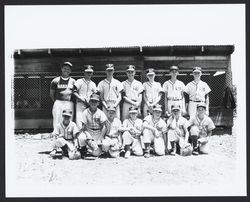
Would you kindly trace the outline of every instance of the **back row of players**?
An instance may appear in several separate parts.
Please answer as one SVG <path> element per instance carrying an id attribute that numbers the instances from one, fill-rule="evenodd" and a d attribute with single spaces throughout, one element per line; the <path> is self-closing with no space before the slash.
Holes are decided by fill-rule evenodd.
<path id="1" fill-rule="evenodd" d="M 68 140 L 73 140 L 73 145 L 79 149 L 82 154 L 86 153 L 86 148 L 92 148 L 92 154 L 95 156 L 101 155 L 102 150 L 110 153 L 111 156 L 117 156 L 121 148 L 125 150 L 125 158 L 130 155 L 131 149 L 137 155 L 142 155 L 144 149 L 144 156 L 149 158 L 149 152 L 150 144 L 154 142 L 154 149 L 156 154 L 163 155 L 168 148 L 171 154 L 175 154 L 175 141 L 184 147 L 188 144 L 188 139 L 192 139 L 192 144 L 194 149 L 193 153 L 198 155 L 198 142 L 207 143 L 207 137 L 215 127 L 212 121 L 208 116 L 209 97 L 208 94 L 211 90 L 207 84 L 201 80 L 202 71 L 200 67 L 194 67 L 193 72 L 194 80 L 185 86 L 183 82 L 179 81 L 177 77 L 179 70 L 178 66 L 171 66 L 169 70 L 172 79 L 165 82 L 162 87 L 160 83 L 155 81 L 155 73 L 153 67 L 147 70 L 147 74 L 148 81 L 142 84 L 141 82 L 134 79 L 136 72 L 134 64 L 126 67 L 127 80 L 121 82 L 113 77 L 115 70 L 114 64 L 106 64 L 106 78 L 97 85 L 91 80 L 94 71 L 93 66 L 89 65 L 85 66 L 84 73 L 84 77 L 76 81 L 70 77 L 72 65 L 70 62 L 65 62 L 61 67 L 62 74 L 51 81 L 50 95 L 54 103 L 52 112 L 53 116 L 54 135 L 57 136 L 52 154 L 56 152 L 56 147 L 67 148 L 66 151 L 72 148 Z M 170 117 L 166 123 L 161 119 L 162 109 L 158 103 L 161 99 L 162 95 L 165 95 L 165 114 Z M 73 122 L 70 121 L 74 111 L 74 105 L 71 99 L 72 94 L 77 98 L 76 107 L 76 123 L 77 127 L 69 127 Z M 190 117 L 190 123 L 181 115 L 188 113 Z M 122 113 L 120 116 L 120 103 L 123 98 Z M 102 102 L 103 111 L 98 109 L 99 102 Z M 140 111 L 143 97 L 144 101 L 143 112 Z M 199 141 L 199 137 L 202 132 L 205 139 Z M 124 132 L 119 141 L 119 137 L 120 132 Z M 144 116 L 143 122 L 138 117 Z M 184 96 L 185 92 L 187 95 L 186 103 Z M 124 125 L 121 125 L 120 117 L 121 117 Z M 192 124 L 196 126 L 191 128 Z M 189 138 L 189 129 L 191 134 Z"/>

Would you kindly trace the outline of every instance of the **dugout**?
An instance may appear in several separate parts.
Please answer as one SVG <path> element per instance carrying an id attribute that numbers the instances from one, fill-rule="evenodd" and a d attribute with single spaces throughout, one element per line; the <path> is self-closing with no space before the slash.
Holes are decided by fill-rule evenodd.
<path id="1" fill-rule="evenodd" d="M 116 70 L 114 76 L 121 81 L 126 80 L 125 67 L 128 64 L 134 64 L 137 69 L 136 79 L 142 81 L 146 81 L 145 74 L 146 69 L 152 67 L 156 69 L 156 80 L 162 84 L 170 78 L 168 70 L 171 65 L 177 65 L 180 69 L 180 74 L 177 78 L 186 84 L 193 80 L 192 71 L 193 66 L 201 66 L 203 70 L 202 80 L 207 82 L 211 89 L 210 98 L 210 115 L 216 126 L 229 127 L 233 126 L 233 111 L 232 107 L 225 106 L 223 102 L 226 87 L 232 88 L 231 55 L 234 51 L 234 45 L 210 45 L 206 46 L 159 46 L 125 47 L 95 48 L 39 49 L 27 49 L 15 50 L 13 54 L 15 71 L 12 84 L 12 107 L 15 113 L 15 130 L 26 130 L 26 129 L 52 131 L 52 115 L 51 110 L 53 104 L 49 95 L 49 89 L 52 79 L 60 74 L 60 65 L 65 61 L 70 61 L 73 65 L 71 77 L 77 79 L 83 76 L 82 67 L 87 64 L 93 65 L 95 72 L 92 80 L 97 83 L 106 77 L 104 69 L 105 64 L 110 63 L 114 63 Z"/>

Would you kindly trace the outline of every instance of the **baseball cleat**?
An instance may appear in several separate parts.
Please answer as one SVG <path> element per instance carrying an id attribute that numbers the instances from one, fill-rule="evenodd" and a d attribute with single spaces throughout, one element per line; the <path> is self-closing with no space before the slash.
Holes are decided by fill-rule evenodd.
<path id="1" fill-rule="evenodd" d="M 150 157 L 150 153 L 148 152 L 147 151 L 144 155 L 145 158 L 149 158 Z"/>
<path id="2" fill-rule="evenodd" d="M 126 157 L 126 159 L 130 157 L 131 153 L 130 151 L 126 151 L 124 157 L 125 159 Z"/>
<path id="3" fill-rule="evenodd" d="M 52 157 L 56 156 L 56 152 L 57 152 L 54 148 L 50 153 L 49 155 Z"/>

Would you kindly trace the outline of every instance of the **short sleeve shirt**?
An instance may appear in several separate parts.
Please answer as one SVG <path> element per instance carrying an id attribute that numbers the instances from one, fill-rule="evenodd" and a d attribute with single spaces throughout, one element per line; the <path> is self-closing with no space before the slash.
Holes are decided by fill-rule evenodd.
<path id="1" fill-rule="evenodd" d="M 112 102 L 116 101 L 120 93 L 123 89 L 123 86 L 121 82 L 116 79 L 112 78 L 111 82 L 110 82 L 106 79 L 103 80 L 99 83 L 97 88 L 100 93 L 102 100 L 107 101 L 112 101 Z"/>
<path id="2" fill-rule="evenodd" d="M 200 101 L 205 102 L 205 95 L 209 93 L 211 90 L 209 86 L 208 87 L 207 83 L 200 80 L 197 84 L 195 81 L 193 81 L 187 84 L 186 89 L 185 93 L 186 92 L 189 96 L 189 99 L 193 101 Z"/>
<path id="3" fill-rule="evenodd" d="M 92 80 L 88 81 L 84 78 L 81 78 L 76 81 L 74 85 L 80 97 L 86 98 L 87 101 L 89 101 L 90 95 L 94 93 L 96 93 L 97 89 L 96 85 Z"/>
<path id="4" fill-rule="evenodd" d="M 82 116 L 82 123 L 88 128 L 86 129 L 97 130 L 101 130 L 103 126 L 103 125 L 107 120 L 107 118 L 103 111 L 102 111 L 98 108 L 97 107 L 97 111 L 94 113 L 91 112 L 89 108 L 85 110 L 84 109 Z"/>
<path id="5" fill-rule="evenodd" d="M 75 79 L 69 77 L 68 79 L 64 79 L 61 77 L 57 77 L 53 79 L 50 86 L 50 89 L 55 90 L 55 100 L 70 101 L 71 99 L 72 92 L 75 81 Z M 71 91 L 71 94 L 63 94 L 67 91 Z"/>
<path id="6" fill-rule="evenodd" d="M 175 121 L 175 126 L 173 126 L 174 117 L 172 115 L 167 121 L 167 127 L 170 126 L 173 128 L 175 127 L 179 128 L 182 133 L 183 136 L 184 134 L 184 129 L 188 130 L 186 129 L 189 127 L 189 123 L 187 119 L 181 116 L 177 119 L 179 120 L 175 120 L 176 122 Z"/>
<path id="7" fill-rule="evenodd" d="M 183 82 L 178 80 L 177 79 L 174 83 L 170 80 L 169 80 L 167 81 L 163 84 L 163 86 L 164 92 L 167 93 L 167 98 L 170 99 L 182 99 L 183 97 L 182 93 L 185 92 L 185 86 Z"/>
<path id="8" fill-rule="evenodd" d="M 211 118 L 205 115 L 204 119 L 202 120 L 199 119 L 197 115 L 189 120 L 190 124 L 190 126 L 198 126 L 200 130 L 201 135 L 202 134 L 205 134 L 206 135 L 208 131 L 214 130 L 215 126 Z"/>
<path id="9" fill-rule="evenodd" d="M 143 121 L 146 121 L 149 125 L 154 127 L 160 132 L 166 132 L 167 128 L 166 129 L 166 124 L 164 120 L 160 118 L 158 121 L 154 120 L 152 115 L 149 115 L 145 117 Z"/>
<path id="10" fill-rule="evenodd" d="M 160 83 L 159 82 L 155 82 L 151 83 L 148 81 L 149 82 L 144 82 L 143 85 L 144 90 L 145 94 L 146 97 L 149 102 L 152 103 L 156 101 L 159 95 L 163 90 Z"/>
<path id="11" fill-rule="evenodd" d="M 137 129 L 138 131 L 142 131 L 142 127 L 143 123 L 141 119 L 138 118 L 134 121 L 133 121 L 130 119 L 125 119 L 123 122 L 123 127 L 127 128 L 129 127 L 133 127 Z"/>
<path id="12" fill-rule="evenodd" d="M 132 100 L 134 101 L 138 101 L 139 97 L 139 96 L 143 91 L 144 89 L 142 83 L 134 79 L 132 82 L 130 82 L 127 80 L 126 80 L 122 82 L 124 91 L 127 97 Z"/>
<path id="13" fill-rule="evenodd" d="M 58 124 L 55 128 L 53 132 L 53 134 L 58 135 L 63 135 L 63 137 L 67 140 L 72 140 L 75 136 L 76 138 L 76 134 L 79 133 L 79 129 L 74 122 L 70 121 L 70 122 L 67 127 L 62 123 L 64 122 L 58 123 Z"/>
<path id="14" fill-rule="evenodd" d="M 114 119 L 111 123 L 108 119 L 107 124 L 108 122 L 107 126 L 108 125 L 107 131 L 108 129 L 108 135 L 109 133 L 113 134 L 117 134 L 118 136 L 119 128 L 120 130 L 122 124 L 121 123 L 120 119 L 116 118 L 114 118 Z"/>

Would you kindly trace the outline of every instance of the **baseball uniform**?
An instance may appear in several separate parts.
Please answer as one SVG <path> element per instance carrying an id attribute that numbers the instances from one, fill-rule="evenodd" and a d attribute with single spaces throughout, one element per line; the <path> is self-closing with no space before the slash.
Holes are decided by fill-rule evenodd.
<path id="1" fill-rule="evenodd" d="M 157 138 L 150 129 L 145 128 L 143 131 L 143 140 L 144 144 L 150 143 L 154 143 L 154 149 L 157 155 L 164 155 L 165 153 L 165 146 L 163 136 L 166 131 L 166 124 L 164 120 L 160 118 L 158 121 L 156 121 L 154 120 L 152 115 L 149 115 L 145 117 L 143 121 L 147 123 L 149 125 L 157 129 L 159 135 Z"/>
<path id="2" fill-rule="evenodd" d="M 124 92 L 127 97 L 132 100 L 136 102 L 139 98 L 139 96 L 143 91 L 143 86 L 141 82 L 134 79 L 132 82 L 126 80 L 122 82 Z M 123 105 L 122 116 L 122 120 L 124 120 L 128 118 L 129 113 L 129 109 L 132 105 L 131 104 L 124 101 Z M 140 111 L 140 106 L 138 108 Z"/>
<path id="3" fill-rule="evenodd" d="M 81 78 L 76 81 L 74 85 L 75 90 L 79 95 L 80 97 L 85 98 L 88 103 L 89 101 L 90 95 L 94 93 L 96 93 L 97 89 L 96 85 L 93 81 L 89 80 L 84 79 L 86 78 Z M 82 113 L 87 107 L 87 103 L 84 103 L 78 99 L 77 98 L 76 105 L 76 123 L 79 128 L 81 128 L 82 117 Z"/>
<path id="4" fill-rule="evenodd" d="M 116 99 L 117 101 L 119 95 L 123 89 L 122 83 L 116 79 L 112 78 L 111 82 L 110 83 L 107 79 L 101 80 L 97 87 L 97 88 L 100 93 L 101 100 L 106 102 L 106 103 L 108 107 L 113 105 L 116 103 Z M 116 115 L 120 120 L 120 107 L 119 104 L 116 108 Z M 107 110 L 104 106 L 103 108 L 103 112 L 107 115 Z"/>
<path id="5" fill-rule="evenodd" d="M 163 90 L 160 83 L 155 81 L 152 83 L 148 81 L 143 83 L 144 93 L 146 98 L 150 104 L 154 103 L 158 100 L 158 96 L 159 98 L 161 92 L 163 92 Z M 143 110 L 143 116 L 145 117 L 150 113 L 148 112 L 152 113 L 152 110 L 149 110 L 148 104 L 144 103 Z"/>
<path id="6" fill-rule="evenodd" d="M 207 83 L 200 80 L 197 84 L 195 81 L 193 81 L 187 84 L 185 91 L 189 96 L 189 100 L 188 111 L 190 117 L 194 117 L 196 115 L 197 109 L 197 105 L 201 103 L 205 103 L 205 97 L 211 90 Z M 207 115 L 208 113 L 208 105 L 207 108 Z"/>
<path id="7" fill-rule="evenodd" d="M 122 136 L 123 141 L 123 145 L 124 147 L 127 145 L 132 145 L 131 147 L 132 153 L 133 153 L 138 156 L 139 156 L 143 155 L 143 151 L 142 147 L 141 138 L 140 138 L 142 130 L 142 120 L 138 118 L 135 120 L 134 121 L 129 118 L 130 119 L 125 119 L 123 122 L 123 127 L 126 128 L 133 128 L 137 130 L 137 133 L 132 135 L 130 131 L 125 131 Z"/>
<path id="8" fill-rule="evenodd" d="M 165 99 L 167 99 L 167 103 L 168 113 L 171 114 L 171 106 L 174 105 L 180 105 L 181 109 L 181 112 L 185 113 L 186 112 L 185 107 L 185 102 L 183 94 L 184 91 L 185 93 L 185 86 L 183 82 L 179 80 L 177 80 L 173 83 L 170 79 L 163 84 L 163 88 L 166 95 L 165 94 Z"/>
<path id="9" fill-rule="evenodd" d="M 50 88 L 51 89 L 55 91 L 55 101 L 53 105 L 52 113 L 53 117 L 53 127 L 55 128 L 59 122 L 60 123 L 62 120 L 62 111 L 67 108 L 72 110 L 73 112 L 74 106 L 74 105 L 72 101 L 71 102 L 71 97 L 73 90 L 73 88 L 75 81 L 74 79 L 70 77 L 66 79 L 60 76 L 55 78 L 54 78 L 51 83 Z"/>

